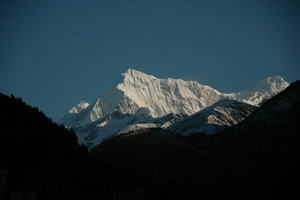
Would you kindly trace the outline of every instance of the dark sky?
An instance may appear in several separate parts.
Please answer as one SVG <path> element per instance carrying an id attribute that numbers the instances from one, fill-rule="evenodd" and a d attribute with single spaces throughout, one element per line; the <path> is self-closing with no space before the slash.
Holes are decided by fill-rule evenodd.
<path id="1" fill-rule="evenodd" d="M 55 121 L 75 104 L 81 100 L 92 101 L 101 93 L 112 87 L 119 76 L 129 68 L 134 68 L 161 78 L 169 77 L 190 80 L 195 80 L 208 85 L 222 92 L 232 92 L 246 89 L 257 81 L 272 75 L 282 76 L 286 81 L 291 82 L 300 78 L 300 0 L 214 0 L 200 1 L 152 0 L 148 1 L 140 0 L 124 0 L 120 1 L 108 0 L 103 1 L 73 0 L 0 0 L 0 91 L 6 94 L 13 94 L 20 97 L 28 103 L 39 108 Z"/>

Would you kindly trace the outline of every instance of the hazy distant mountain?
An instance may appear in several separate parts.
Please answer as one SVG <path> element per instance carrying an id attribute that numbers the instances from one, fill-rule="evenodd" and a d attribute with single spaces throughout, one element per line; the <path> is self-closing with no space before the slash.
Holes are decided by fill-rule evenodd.
<path id="1" fill-rule="evenodd" d="M 90 146 L 94 146 L 102 142 L 102 140 L 117 134 L 122 130 L 124 131 L 138 128 L 155 127 L 162 127 L 166 128 L 174 122 L 179 120 L 186 115 L 191 115 L 204 109 L 223 99 L 230 99 L 250 103 L 248 104 L 257 105 L 267 98 L 271 97 L 287 87 L 288 83 L 284 81 L 281 77 L 271 77 L 258 83 L 253 87 L 248 90 L 241 92 L 228 94 L 224 94 L 206 85 L 202 85 L 195 81 L 185 81 L 181 79 L 159 79 L 153 76 L 131 69 L 123 73 L 120 77 L 113 88 L 102 94 L 93 102 L 90 105 L 85 102 L 81 102 L 70 110 L 70 112 L 62 116 L 62 118 L 58 121 L 68 127 L 73 127 L 78 135 L 80 143 L 88 144 Z M 165 118 L 163 117 L 172 114 L 175 118 Z M 163 118 L 165 121 L 158 121 Z M 132 128 L 125 129 L 130 126 Z"/>
<path id="2" fill-rule="evenodd" d="M 253 105 L 258 105 L 267 99 L 269 99 L 289 86 L 290 85 L 286 82 L 285 82 L 283 78 L 278 76 L 273 76 L 258 82 L 253 86 L 245 91 L 228 94 L 225 96 L 229 96 L 238 101 L 244 102 Z"/>
<path id="3" fill-rule="evenodd" d="M 201 133 L 212 134 L 222 130 L 227 127 L 235 125 L 242 121 L 254 111 L 257 107 L 245 103 L 232 100 L 220 100 L 220 101 L 182 120 L 175 123 L 168 127 L 168 129 L 175 133 L 183 135 L 190 135 L 194 133 Z"/>

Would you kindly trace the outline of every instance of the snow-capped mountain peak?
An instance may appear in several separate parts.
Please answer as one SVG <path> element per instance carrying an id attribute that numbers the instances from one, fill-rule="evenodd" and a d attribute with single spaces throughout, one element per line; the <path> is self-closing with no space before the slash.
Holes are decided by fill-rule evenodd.
<path id="1" fill-rule="evenodd" d="M 288 87 L 289 84 L 281 77 L 277 76 L 273 76 L 271 77 L 267 77 L 269 78 L 260 81 L 255 84 L 253 88 L 250 89 L 255 90 L 256 90 L 259 92 L 267 92 L 268 94 L 272 94 L 277 93 L 283 90 Z"/>
<path id="2" fill-rule="evenodd" d="M 229 99 L 244 102 L 253 105 L 258 105 L 264 100 L 270 98 L 288 86 L 288 84 L 280 77 L 271 77 L 259 82 L 249 89 L 242 92 L 228 94 L 224 94 L 206 85 L 203 85 L 195 81 L 187 81 L 180 79 L 174 79 L 170 78 L 162 79 L 144 73 L 133 69 L 128 69 L 125 73 L 121 74 L 115 85 L 109 90 L 99 95 L 97 99 L 92 103 L 81 102 L 70 110 L 70 112 L 63 116 L 59 122 L 69 127 L 75 127 L 79 130 L 82 143 L 92 142 L 93 146 L 100 143 L 106 137 L 110 135 L 114 135 L 128 126 L 137 127 L 131 125 L 138 124 L 152 124 L 153 119 L 159 119 L 170 114 L 182 116 L 196 113 L 210 106 L 223 99 Z M 173 123 L 175 119 L 172 118 L 168 121 L 163 121 L 164 126 L 156 121 L 156 125 L 166 127 Z M 114 112 L 123 117 L 115 118 Z M 94 137 L 87 137 L 90 133 Z"/>
<path id="3" fill-rule="evenodd" d="M 90 104 L 84 101 L 80 101 L 80 103 L 79 103 L 75 106 L 69 110 L 69 113 L 74 113 L 72 114 L 79 113 L 84 109 L 87 108 Z"/>
<path id="4" fill-rule="evenodd" d="M 254 111 L 256 107 L 251 105 L 233 100 L 223 99 L 216 103 L 182 120 L 175 123 L 168 127 L 168 129 L 176 133 L 183 135 L 189 135 L 195 133 L 201 133 L 212 134 L 222 130 L 227 127 L 238 124 L 242 121 Z"/>
<path id="5" fill-rule="evenodd" d="M 226 95 L 232 97 L 232 100 L 233 99 L 253 105 L 258 105 L 262 102 L 267 99 L 269 99 L 289 86 L 289 85 L 282 77 L 276 76 L 272 76 L 265 79 L 258 81 L 255 85 L 244 91 L 240 92 L 233 93 Z"/>
<path id="6" fill-rule="evenodd" d="M 147 109 L 150 115 L 154 117 L 160 117 L 170 113 L 181 114 L 191 114 L 204 108 L 214 103 L 218 100 L 219 92 L 207 86 L 202 85 L 194 81 L 185 81 L 181 79 L 159 79 L 155 77 L 136 70 L 129 69 L 122 75 L 117 84 L 116 88 L 124 93 L 124 97 L 126 97 L 132 101 L 131 103 L 136 104 L 138 107 Z"/>
<path id="7" fill-rule="evenodd" d="M 124 77 L 124 80 L 129 81 L 131 81 L 135 79 L 138 80 L 147 80 L 145 79 L 152 80 L 156 80 L 157 78 L 151 75 L 149 75 L 140 71 L 133 69 L 128 69 L 127 71 L 122 74 L 121 73 L 121 77 Z"/>

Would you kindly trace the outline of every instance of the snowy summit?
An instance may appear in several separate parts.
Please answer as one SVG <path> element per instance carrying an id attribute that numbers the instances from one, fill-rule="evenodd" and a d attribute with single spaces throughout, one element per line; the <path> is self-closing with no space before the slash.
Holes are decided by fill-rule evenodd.
<path id="1" fill-rule="evenodd" d="M 88 143 L 93 146 L 101 142 L 105 138 L 118 133 L 128 127 L 139 127 L 138 125 L 132 126 L 135 124 L 144 124 L 140 127 L 150 126 L 164 127 L 173 123 L 175 119 L 180 118 L 180 116 L 190 116 L 214 104 L 223 99 L 228 99 L 235 100 L 253 105 L 258 105 L 266 99 L 270 98 L 290 85 L 280 77 L 270 77 L 257 83 L 250 89 L 240 92 L 224 94 L 206 85 L 203 85 L 195 81 L 185 81 L 181 79 L 174 79 L 170 78 L 164 79 L 160 79 L 155 77 L 133 69 L 128 69 L 125 73 L 121 74 L 114 87 L 102 94 L 100 94 L 96 100 L 90 104 L 86 102 L 81 102 L 72 108 L 69 113 L 63 115 L 59 122 L 68 127 L 76 127 L 77 133 L 80 142 L 84 143 Z M 165 116 L 172 114 L 174 118 Z M 164 119 L 160 123 L 158 119 Z"/>

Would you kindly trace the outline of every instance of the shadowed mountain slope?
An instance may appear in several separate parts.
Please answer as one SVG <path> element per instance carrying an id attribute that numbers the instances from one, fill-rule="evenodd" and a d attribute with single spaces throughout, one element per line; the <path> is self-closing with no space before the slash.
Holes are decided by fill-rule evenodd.
<path id="1" fill-rule="evenodd" d="M 285 90 L 273 98 L 267 101 L 240 124 L 228 129 L 227 131 L 212 135 L 196 134 L 186 137 L 175 135 L 170 132 L 160 129 L 144 129 L 112 138 L 93 149 L 91 153 L 99 159 L 122 166 L 132 168 L 148 176 L 150 180 L 162 185 L 168 185 L 174 196 L 193 199 L 203 198 L 208 199 L 261 199 L 288 198 L 299 195 L 297 184 L 290 180 L 296 180 L 300 178 L 299 172 L 300 140 L 299 134 L 300 126 L 299 111 L 300 101 L 300 81 L 296 81 Z"/>
<path id="2" fill-rule="evenodd" d="M 22 200 L 47 199 L 147 199 L 150 194 L 148 191 L 148 183 L 136 173 L 131 170 L 125 169 L 96 160 L 89 155 L 86 148 L 78 145 L 75 133 L 55 124 L 41 112 L 37 108 L 33 108 L 25 104 L 20 98 L 10 97 L 0 94 L 0 199 Z"/>

